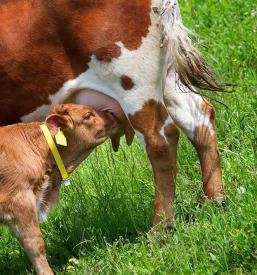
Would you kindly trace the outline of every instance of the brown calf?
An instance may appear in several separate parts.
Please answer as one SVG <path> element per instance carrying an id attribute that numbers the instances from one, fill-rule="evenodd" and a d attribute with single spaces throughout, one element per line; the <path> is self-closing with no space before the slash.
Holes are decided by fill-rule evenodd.
<path id="1" fill-rule="evenodd" d="M 46 258 L 44 242 L 39 225 L 39 219 L 47 214 L 57 201 L 59 196 L 61 176 L 42 131 L 39 122 L 13 125 L 0 128 L 0 222 L 10 227 L 28 254 L 32 262 L 37 274 L 54 274 L 49 266 Z M 53 137 L 61 127 L 67 139 L 68 145 L 67 147 L 58 146 L 59 152 L 68 172 L 72 172 L 80 162 L 86 158 L 96 146 L 103 142 L 116 131 L 117 122 L 109 112 L 97 112 L 90 108 L 85 106 L 72 104 L 64 104 L 62 105 L 57 105 L 54 109 L 48 116 L 45 122 L 49 129 Z"/>

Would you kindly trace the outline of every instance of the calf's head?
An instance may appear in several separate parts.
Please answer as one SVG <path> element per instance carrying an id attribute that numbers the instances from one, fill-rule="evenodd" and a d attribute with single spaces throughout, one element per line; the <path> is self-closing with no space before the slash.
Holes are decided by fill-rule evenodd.
<path id="1" fill-rule="evenodd" d="M 84 150 L 91 149 L 100 144 L 113 135 L 117 128 L 117 121 L 111 113 L 107 112 L 99 112 L 87 106 L 74 104 L 62 104 L 54 107 L 54 108 L 51 112 L 46 119 L 46 123 L 51 130 L 55 133 L 60 129 L 63 131 L 68 141 L 68 145 L 71 144 L 74 146 L 74 151 L 76 147 L 82 148 Z"/>

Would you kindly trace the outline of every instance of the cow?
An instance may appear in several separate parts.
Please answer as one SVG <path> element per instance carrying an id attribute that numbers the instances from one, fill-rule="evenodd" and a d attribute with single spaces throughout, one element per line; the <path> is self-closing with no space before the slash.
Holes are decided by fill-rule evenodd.
<path id="1" fill-rule="evenodd" d="M 214 107 L 196 92 L 196 88 L 222 92 L 227 86 L 219 81 L 201 54 L 195 47 L 189 32 L 183 24 L 177 0 L 14 0 L 0 2 L 0 124 L 4 125 L 19 122 L 27 122 L 44 119 L 49 109 L 54 105 L 65 102 L 78 103 L 87 94 L 83 89 L 87 88 L 109 96 L 119 102 L 130 124 L 144 145 L 153 169 L 155 182 L 154 225 L 163 221 L 168 227 L 174 223 L 174 206 L 177 146 L 179 138 L 179 127 L 185 133 L 194 146 L 199 156 L 202 173 L 204 194 L 207 198 L 221 202 L 225 198 L 218 148 Z"/>

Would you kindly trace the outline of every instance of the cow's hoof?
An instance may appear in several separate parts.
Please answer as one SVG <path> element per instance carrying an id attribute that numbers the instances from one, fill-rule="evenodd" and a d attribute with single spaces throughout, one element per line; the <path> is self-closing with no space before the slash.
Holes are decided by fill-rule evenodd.
<path id="1" fill-rule="evenodd" d="M 155 225 L 154 226 L 150 231 L 149 233 L 154 236 L 154 235 L 158 236 L 160 234 L 164 232 L 174 232 L 176 229 L 176 227 L 174 223 L 169 222 L 169 223 L 162 222 L 160 223 L 159 223 Z"/>
<path id="2" fill-rule="evenodd" d="M 176 227 L 174 223 L 167 223 L 165 226 L 166 230 L 169 231 L 176 231 Z"/>
<path id="3" fill-rule="evenodd" d="M 216 200 L 215 198 L 214 202 L 217 207 L 224 209 L 226 209 L 226 201 L 224 197 L 221 201 L 221 199 Z"/>
<path id="4" fill-rule="evenodd" d="M 226 209 L 226 202 L 225 197 L 210 198 L 205 197 L 203 201 L 202 206 L 203 206 L 207 203 L 211 203 L 217 207 L 222 209 Z"/>
<path id="5" fill-rule="evenodd" d="M 226 199 L 225 196 L 218 196 L 212 199 L 215 203 L 220 204 L 224 204 Z"/>

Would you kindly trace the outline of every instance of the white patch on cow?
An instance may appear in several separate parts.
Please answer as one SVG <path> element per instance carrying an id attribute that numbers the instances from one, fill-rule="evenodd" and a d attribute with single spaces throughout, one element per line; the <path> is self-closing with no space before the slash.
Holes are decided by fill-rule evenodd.
<path id="1" fill-rule="evenodd" d="M 197 127 L 202 126 L 207 126 L 209 130 L 211 135 L 215 134 L 212 124 L 208 115 L 203 112 L 200 105 L 204 102 L 202 97 L 196 94 L 191 91 L 186 87 L 176 78 L 176 74 L 171 71 L 168 76 L 166 80 L 166 84 L 164 94 L 166 107 L 169 113 L 175 122 L 186 134 L 192 141 L 195 135 L 195 131 Z"/>
<path id="2" fill-rule="evenodd" d="M 174 123 L 171 117 L 168 116 L 163 125 L 161 129 L 160 130 L 160 135 L 163 136 L 166 142 L 169 143 L 165 134 L 165 130 L 166 126 L 170 125 L 168 124 L 172 124 Z"/>

